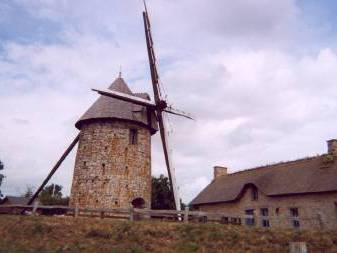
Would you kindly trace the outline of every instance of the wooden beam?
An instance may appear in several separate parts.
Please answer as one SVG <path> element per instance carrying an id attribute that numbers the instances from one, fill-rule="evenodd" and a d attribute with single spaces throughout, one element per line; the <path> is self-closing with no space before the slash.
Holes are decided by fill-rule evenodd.
<path id="1" fill-rule="evenodd" d="M 175 109 L 170 106 L 163 110 L 164 111 L 168 113 L 184 117 L 189 119 L 194 120 L 194 118 L 188 113 Z"/>
<path id="2" fill-rule="evenodd" d="M 48 175 L 35 193 L 30 199 L 27 204 L 27 205 L 31 205 L 38 196 L 45 186 L 46 185 L 57 170 L 65 159 L 69 154 L 72 150 L 79 140 L 79 135 L 80 137 L 79 133 L 74 140 L 72 142 L 52 169 Z"/>
<path id="3" fill-rule="evenodd" d="M 123 93 L 115 91 L 109 90 L 92 89 L 92 90 L 97 92 L 101 95 L 110 97 L 118 99 L 124 101 L 143 106 L 151 107 L 152 108 L 156 108 L 156 106 L 152 101 L 141 98 Z"/>

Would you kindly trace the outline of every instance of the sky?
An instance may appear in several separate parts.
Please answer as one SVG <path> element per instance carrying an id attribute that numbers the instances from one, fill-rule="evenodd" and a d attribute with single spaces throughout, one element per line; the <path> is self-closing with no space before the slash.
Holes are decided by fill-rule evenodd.
<path id="1" fill-rule="evenodd" d="M 213 179 L 213 166 L 226 166 L 229 173 L 257 166 L 322 154 L 327 151 L 326 140 L 337 137 L 337 24 L 336 19 L 337 3 L 333 0 L 316 1 L 312 0 L 147 0 L 161 80 L 168 102 L 175 107 L 193 114 L 197 120 L 193 121 L 173 116 L 169 116 L 170 140 L 180 193 L 185 204 L 190 201 Z M 152 95 L 142 17 L 142 0 L 97 0 L 93 1 L 65 0 L 0 0 L 0 159 L 5 165 L 4 173 L 6 177 L 2 188 L 3 194 L 20 195 L 29 187 L 37 188 L 78 132 L 74 124 L 98 97 L 90 88 L 107 88 L 118 75 L 121 65 L 123 77 L 133 92 L 147 92 Z M 76 151 L 75 149 L 50 181 L 62 185 L 67 196 L 70 191 Z M 153 137 L 152 150 L 152 175 L 167 174 L 158 133 Z"/>

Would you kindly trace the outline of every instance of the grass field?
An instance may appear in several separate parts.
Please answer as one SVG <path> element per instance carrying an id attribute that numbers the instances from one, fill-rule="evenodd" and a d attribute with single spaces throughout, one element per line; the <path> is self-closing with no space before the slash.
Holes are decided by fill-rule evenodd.
<path id="1" fill-rule="evenodd" d="M 337 231 L 303 231 L 250 229 L 239 226 L 235 226 L 216 224 L 184 224 L 150 221 L 132 222 L 108 219 L 88 218 L 56 217 L 29 217 L 0 215 L 0 252 L 10 253 L 15 252 L 105 252 L 113 253 L 170 252 L 224 252 L 228 253 L 233 252 L 274 252 L 289 252 L 288 242 L 293 241 L 307 241 L 310 252 L 337 252 Z"/>

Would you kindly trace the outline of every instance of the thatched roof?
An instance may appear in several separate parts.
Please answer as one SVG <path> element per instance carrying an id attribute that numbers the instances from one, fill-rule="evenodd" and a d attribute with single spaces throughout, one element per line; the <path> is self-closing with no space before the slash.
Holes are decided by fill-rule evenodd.
<path id="1" fill-rule="evenodd" d="M 239 199 L 245 187 L 249 185 L 254 185 L 264 194 L 271 197 L 283 195 L 317 193 L 337 191 L 337 158 L 330 155 L 323 155 L 304 159 L 251 169 L 222 176 L 214 180 L 203 190 L 199 194 L 191 203 L 191 205 L 196 205 L 212 203 L 229 202 L 234 201 Z M 333 158 L 332 162 L 329 158 Z"/>
<path id="2" fill-rule="evenodd" d="M 98 120 L 121 120 L 130 121 L 148 127 L 153 135 L 158 129 L 154 112 L 148 113 L 146 107 L 138 105 L 132 104 L 132 103 L 109 97 L 105 96 L 100 96 L 96 101 L 74 125 L 79 129 L 81 129 L 82 124 L 86 122 L 90 122 Z M 109 89 L 124 93 L 129 95 L 133 95 L 141 98 L 150 100 L 149 94 L 145 93 L 133 93 L 125 82 L 123 78 L 119 77 L 110 85 Z"/>

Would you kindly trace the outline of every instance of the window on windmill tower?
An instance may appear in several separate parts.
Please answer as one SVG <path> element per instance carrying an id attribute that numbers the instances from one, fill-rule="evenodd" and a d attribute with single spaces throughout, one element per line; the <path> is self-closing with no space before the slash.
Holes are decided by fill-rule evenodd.
<path id="1" fill-rule="evenodd" d="M 137 129 L 130 129 L 129 136 L 129 144 L 134 145 L 136 145 L 138 140 L 137 141 L 138 137 L 138 133 Z"/>

